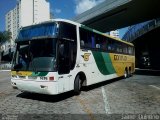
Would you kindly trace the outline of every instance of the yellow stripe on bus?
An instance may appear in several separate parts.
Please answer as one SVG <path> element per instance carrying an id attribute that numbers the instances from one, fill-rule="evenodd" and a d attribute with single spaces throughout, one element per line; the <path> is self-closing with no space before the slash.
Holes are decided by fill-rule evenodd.
<path id="1" fill-rule="evenodd" d="M 24 71 L 17 71 L 19 72 L 15 71 L 12 71 L 11 74 L 12 75 L 25 76 L 31 76 L 32 74 L 32 72 Z"/>

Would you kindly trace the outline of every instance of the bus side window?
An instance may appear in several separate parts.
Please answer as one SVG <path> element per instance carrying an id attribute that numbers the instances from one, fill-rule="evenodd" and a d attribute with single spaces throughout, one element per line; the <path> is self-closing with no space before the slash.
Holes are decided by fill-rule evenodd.
<path id="1" fill-rule="evenodd" d="M 96 44 L 96 48 L 100 48 L 100 44 Z"/>
<path id="2" fill-rule="evenodd" d="M 95 48 L 95 39 L 94 34 L 91 34 L 91 48 Z"/>
<path id="3" fill-rule="evenodd" d="M 80 46 L 84 48 L 88 47 L 87 46 L 88 39 L 87 38 L 87 31 L 83 30 L 85 29 L 80 28 Z"/>
<path id="4" fill-rule="evenodd" d="M 123 50 L 123 54 L 127 54 L 127 45 L 123 44 L 122 43 Z"/>
<path id="5" fill-rule="evenodd" d="M 115 52 L 115 42 L 113 40 L 111 43 L 111 51 L 114 52 Z"/>
<path id="6" fill-rule="evenodd" d="M 88 45 L 87 47 L 90 48 L 92 48 L 93 44 L 94 44 L 92 38 L 92 33 L 91 32 L 87 32 Z"/>
<path id="7" fill-rule="evenodd" d="M 81 40 L 80 43 L 80 44 L 83 48 L 85 46 L 84 41 L 85 40 Z"/>
<path id="8" fill-rule="evenodd" d="M 113 50 L 112 49 L 112 44 L 110 40 L 108 40 L 107 49 L 109 51 Z"/>
<path id="9" fill-rule="evenodd" d="M 86 30 L 82 28 L 80 28 L 80 44 L 82 48 L 92 48 L 92 47 L 94 43 L 92 36 L 92 33 L 91 32 Z"/>
<path id="10" fill-rule="evenodd" d="M 76 26 L 71 24 L 66 23 L 64 22 L 65 23 L 61 22 L 60 27 L 60 37 L 63 38 L 67 38 L 72 40 L 76 40 L 77 39 Z"/>
<path id="11" fill-rule="evenodd" d="M 132 49 L 129 45 L 128 50 L 128 54 L 130 54 L 131 56 L 132 52 Z"/>
<path id="12" fill-rule="evenodd" d="M 100 49 L 102 47 L 102 43 L 101 36 L 99 34 L 95 34 L 95 36 L 96 48 Z"/>
<path id="13" fill-rule="evenodd" d="M 120 42 L 116 42 L 116 46 L 117 50 L 118 53 L 122 53 L 123 51 L 122 44 Z"/>
<path id="14" fill-rule="evenodd" d="M 106 48 L 107 42 L 104 36 L 102 36 L 102 48 L 105 52 L 107 50 L 107 46 Z"/>

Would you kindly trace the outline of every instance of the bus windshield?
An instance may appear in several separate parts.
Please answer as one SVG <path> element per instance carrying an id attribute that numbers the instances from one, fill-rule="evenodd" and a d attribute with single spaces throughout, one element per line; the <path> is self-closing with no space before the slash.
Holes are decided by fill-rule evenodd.
<path id="1" fill-rule="evenodd" d="M 40 39 L 24 42 L 18 42 L 17 45 L 17 49 L 15 53 L 15 55 L 13 61 L 12 70 L 21 71 L 56 71 L 56 49 L 57 39 L 49 38 L 51 39 Z"/>

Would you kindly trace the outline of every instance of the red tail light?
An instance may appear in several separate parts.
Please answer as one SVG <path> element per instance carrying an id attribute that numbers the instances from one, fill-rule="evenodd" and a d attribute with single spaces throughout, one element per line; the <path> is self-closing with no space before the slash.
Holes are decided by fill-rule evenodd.
<path id="1" fill-rule="evenodd" d="M 49 77 L 49 80 L 52 81 L 54 80 L 54 75 L 53 77 Z"/>

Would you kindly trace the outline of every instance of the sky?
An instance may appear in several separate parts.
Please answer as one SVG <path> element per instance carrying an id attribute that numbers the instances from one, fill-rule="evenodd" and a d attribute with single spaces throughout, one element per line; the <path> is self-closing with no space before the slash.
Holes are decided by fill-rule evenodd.
<path id="1" fill-rule="evenodd" d="M 54 18 L 58 18 L 71 19 L 75 17 L 77 15 L 95 6 L 104 1 L 106 0 L 48 0 L 50 3 L 50 10 L 51 12 L 54 16 Z M 0 31 L 4 31 L 5 29 L 5 14 L 16 6 L 16 0 L 0 0 Z M 122 37 L 125 32 L 126 32 L 127 28 L 122 29 L 118 30 L 120 31 L 120 38 Z"/>

